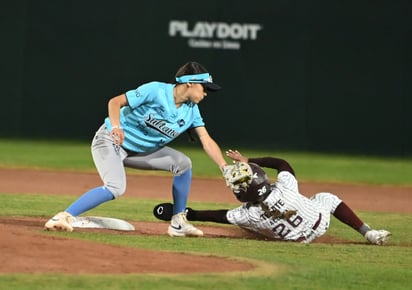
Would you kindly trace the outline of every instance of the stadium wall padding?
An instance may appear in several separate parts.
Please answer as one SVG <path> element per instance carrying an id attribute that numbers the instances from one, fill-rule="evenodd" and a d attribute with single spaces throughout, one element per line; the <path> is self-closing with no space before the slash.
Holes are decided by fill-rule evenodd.
<path id="1" fill-rule="evenodd" d="M 408 156 L 412 154 L 412 110 L 411 91 L 412 63 L 412 22 L 410 1 L 304 1 L 243 1 L 210 0 L 206 2 L 180 1 L 121 1 L 18 0 L 3 2 L 1 6 L 2 63 L 0 74 L 1 79 L 2 109 L 0 128 L 0 137 L 70 139 L 90 140 L 107 114 L 107 101 L 112 97 L 152 80 L 172 82 L 178 67 L 190 60 L 195 60 L 205 65 L 224 89 L 218 93 L 210 94 L 201 102 L 200 107 L 209 132 L 224 148 L 252 147 L 314 151 Z"/>

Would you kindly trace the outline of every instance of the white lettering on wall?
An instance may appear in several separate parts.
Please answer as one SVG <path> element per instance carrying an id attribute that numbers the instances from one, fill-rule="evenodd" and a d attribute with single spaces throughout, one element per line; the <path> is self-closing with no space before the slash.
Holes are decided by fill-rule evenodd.
<path id="1" fill-rule="evenodd" d="M 169 23 L 169 36 L 174 37 L 189 38 L 188 43 L 189 47 L 198 48 L 230 49 L 241 49 L 240 40 L 257 40 L 259 31 L 263 29 L 262 25 L 256 24 L 213 22 L 206 22 L 200 21 L 191 26 L 188 21 L 176 20 L 171 20 Z"/>

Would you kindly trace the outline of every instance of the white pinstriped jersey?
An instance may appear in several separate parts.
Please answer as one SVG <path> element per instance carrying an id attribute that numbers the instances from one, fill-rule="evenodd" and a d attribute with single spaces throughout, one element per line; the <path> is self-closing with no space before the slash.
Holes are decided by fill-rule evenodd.
<path id="1" fill-rule="evenodd" d="M 283 240 L 300 241 L 309 242 L 325 233 L 328 228 L 330 220 L 330 215 L 334 211 L 341 201 L 337 196 L 329 193 L 319 193 L 310 199 L 299 193 L 298 183 L 294 175 L 287 171 L 283 171 L 278 174 L 278 178 L 276 183 L 272 184 L 272 190 L 268 197 L 263 201 L 263 205 L 259 205 L 245 204 L 237 208 L 228 211 L 227 216 L 228 221 L 243 228 L 251 230 L 272 238 Z M 268 209 L 272 212 L 268 215 Z"/>

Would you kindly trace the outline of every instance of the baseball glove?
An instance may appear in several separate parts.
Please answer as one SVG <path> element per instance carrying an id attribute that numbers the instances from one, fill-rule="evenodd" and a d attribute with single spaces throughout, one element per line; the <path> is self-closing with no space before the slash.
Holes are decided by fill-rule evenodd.
<path id="1" fill-rule="evenodd" d="M 233 193 L 239 201 L 244 202 L 260 202 L 264 200 L 269 195 L 271 191 L 270 182 L 268 177 L 264 170 L 256 164 L 252 163 L 241 162 L 237 162 L 229 168 L 225 172 L 224 176 L 227 184 L 231 189 Z"/>
<path id="2" fill-rule="evenodd" d="M 224 173 L 224 177 L 226 182 L 226 185 L 232 189 L 232 191 L 234 190 L 238 190 L 241 188 L 247 188 L 249 184 L 250 184 L 252 180 L 253 172 L 251 168 L 248 163 L 244 162 L 237 162 L 233 165 L 228 165 L 225 169 Z"/>

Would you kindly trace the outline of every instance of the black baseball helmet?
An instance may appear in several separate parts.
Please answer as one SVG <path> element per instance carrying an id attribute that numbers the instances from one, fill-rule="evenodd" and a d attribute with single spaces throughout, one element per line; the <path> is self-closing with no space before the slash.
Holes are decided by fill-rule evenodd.
<path id="1" fill-rule="evenodd" d="M 254 163 L 244 163 L 247 164 L 250 177 L 245 180 L 241 180 L 237 183 L 235 182 L 232 187 L 232 191 L 238 200 L 242 202 L 249 202 L 254 203 L 263 201 L 269 194 L 271 190 L 270 181 L 266 173 L 261 167 Z"/>

